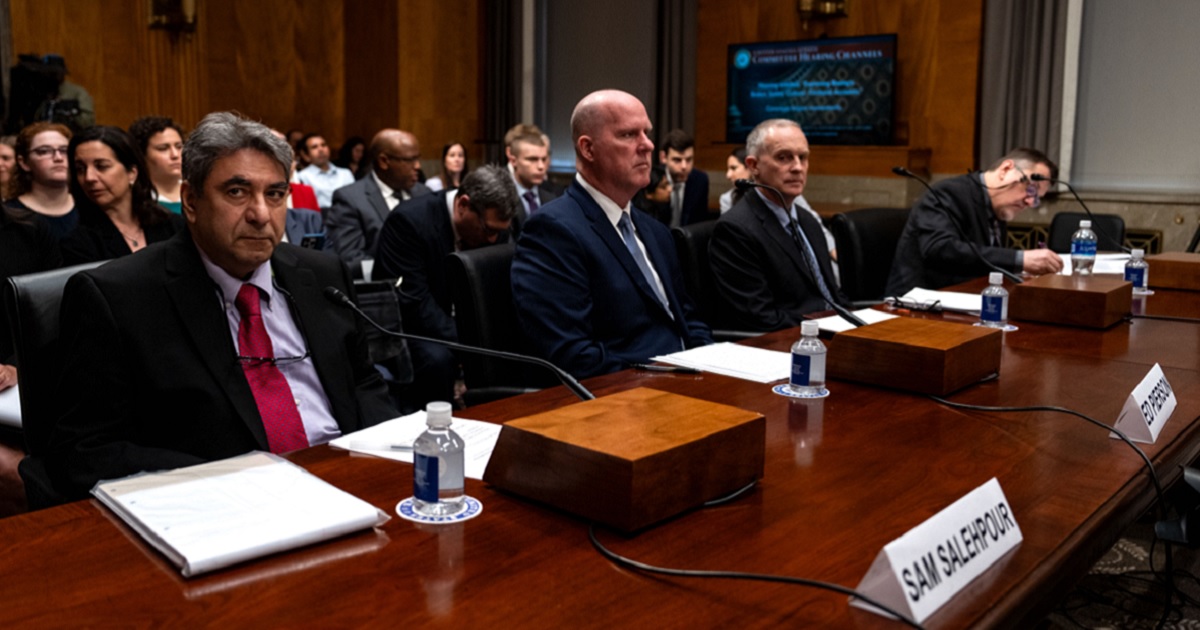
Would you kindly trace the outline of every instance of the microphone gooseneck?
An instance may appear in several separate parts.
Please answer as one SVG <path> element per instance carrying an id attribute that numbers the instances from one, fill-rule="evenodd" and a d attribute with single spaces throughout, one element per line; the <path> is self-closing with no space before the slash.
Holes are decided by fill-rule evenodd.
<path id="1" fill-rule="evenodd" d="M 980 261 L 993 270 L 999 272 L 1016 284 L 1020 284 L 1024 281 L 1016 274 L 990 262 L 984 257 L 977 244 L 966 237 L 966 231 L 959 222 L 957 217 L 944 202 L 939 191 L 935 190 L 926 180 L 900 165 L 892 168 L 893 173 L 919 182 L 928 190 L 936 205 L 950 220 L 954 225 L 962 240 L 975 254 Z"/>
<path id="2" fill-rule="evenodd" d="M 773 187 L 745 179 L 739 179 L 734 182 L 735 188 L 744 193 L 751 188 L 761 188 L 773 192 L 782 208 L 787 212 L 787 205 L 781 192 Z M 860 327 L 866 325 L 866 322 L 835 301 L 830 301 L 829 305 L 838 315 L 855 326 Z M 818 264 L 817 268 L 812 269 L 813 275 L 819 275 L 827 287 L 837 286 L 825 278 Z M 799 225 L 796 230 L 799 231 Z M 803 239 L 807 237 L 802 235 Z"/>
<path id="3" fill-rule="evenodd" d="M 1077 192 L 1070 183 L 1064 180 L 1051 178 L 1037 173 L 1033 173 L 1028 176 L 1033 181 L 1037 182 L 1044 181 L 1049 182 L 1052 184 L 1062 184 L 1066 186 L 1092 222 L 1093 227 L 1096 232 L 1105 237 L 1119 249 L 1126 253 L 1130 253 L 1131 249 L 1115 239 L 1112 235 L 1106 233 L 1101 229 L 1098 221 Z"/>
<path id="4" fill-rule="evenodd" d="M 365 314 L 352 300 L 336 287 L 328 286 L 322 291 L 326 299 L 337 306 L 351 309 L 355 314 L 376 329 L 385 334 L 403 339 L 430 343 L 469 353 L 538 365 L 553 372 L 563 385 L 582 400 L 592 400 L 596 397 L 572 376 L 564 370 L 544 359 L 503 351 L 489 349 L 407 333 L 390 331 Z"/>

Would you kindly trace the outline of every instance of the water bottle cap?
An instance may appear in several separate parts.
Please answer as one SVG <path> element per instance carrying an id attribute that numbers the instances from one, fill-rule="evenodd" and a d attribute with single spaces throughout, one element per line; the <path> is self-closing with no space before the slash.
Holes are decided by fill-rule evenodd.
<path id="1" fill-rule="evenodd" d="M 446 402 L 429 402 L 426 408 L 427 417 L 426 421 L 428 426 L 441 428 L 448 427 L 451 423 L 451 415 L 452 407 L 450 403 Z"/>
<path id="2" fill-rule="evenodd" d="M 1081 229 L 1090 229 L 1092 225 L 1092 221 L 1084 219 L 1086 220 L 1081 220 L 1079 225 Z"/>
<path id="3" fill-rule="evenodd" d="M 1131 254 L 1134 258 L 1142 258 L 1144 255 L 1144 249 L 1132 249 Z"/>
<path id="4" fill-rule="evenodd" d="M 816 336 L 819 332 L 819 324 L 815 321 L 805 321 L 801 323 L 801 332 L 803 336 Z"/>
<path id="5" fill-rule="evenodd" d="M 990 272 L 989 277 L 989 283 L 992 285 L 1001 285 L 1003 281 L 1003 275 L 999 272 Z"/>

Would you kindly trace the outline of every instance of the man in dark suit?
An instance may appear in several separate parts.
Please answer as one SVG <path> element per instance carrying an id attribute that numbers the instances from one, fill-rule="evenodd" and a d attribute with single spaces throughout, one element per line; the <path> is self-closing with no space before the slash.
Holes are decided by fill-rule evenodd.
<path id="1" fill-rule="evenodd" d="M 710 260 L 723 311 L 731 326 L 739 329 L 771 331 L 800 325 L 805 314 L 830 309 L 829 301 L 846 302 L 833 279 L 830 257 L 820 224 L 796 204 L 806 184 L 809 153 L 807 140 L 799 125 L 792 120 L 772 119 L 760 124 L 748 135 L 746 165 L 755 182 L 776 189 L 782 198 L 760 187 L 748 192 L 717 222 L 709 247 Z"/>
<path id="2" fill-rule="evenodd" d="M 671 202 L 672 213 L 668 227 L 676 227 L 710 219 L 708 208 L 709 182 L 707 174 L 694 168 L 694 141 L 691 135 L 679 128 L 668 133 L 659 152 L 659 161 L 665 165 L 672 185 Z"/>
<path id="3" fill-rule="evenodd" d="M 553 201 L 531 218 L 518 242 L 512 272 L 513 296 L 519 322 L 539 354 L 580 378 L 613 372 L 656 356 L 712 342 L 710 328 L 696 317 L 694 305 L 685 293 L 681 272 L 668 229 L 648 215 L 630 206 L 632 197 L 649 183 L 653 146 L 649 138 L 651 125 L 643 104 L 629 93 L 606 89 L 586 96 L 575 108 L 570 122 L 576 153 L 577 178 L 565 195 Z"/>
<path id="4" fill-rule="evenodd" d="M 447 278 L 446 257 L 453 252 L 472 249 L 507 240 L 510 225 L 520 203 L 509 174 L 500 166 L 488 165 L 470 172 L 456 191 L 452 209 L 447 205 L 444 194 L 429 195 L 405 202 L 391 214 L 380 233 L 373 277 L 381 279 L 402 278 L 400 297 L 403 321 L 406 332 L 449 341 L 457 341 L 457 330 L 452 315 L 451 293 Z M 433 344 L 409 341 L 415 377 L 410 398 L 414 407 L 421 408 L 428 401 L 452 401 L 457 362 L 450 349 Z"/>
<path id="5" fill-rule="evenodd" d="M 381 378 L 368 362 L 362 331 L 351 312 L 331 305 L 321 293 L 328 285 L 350 293 L 353 284 L 336 258 L 279 242 L 284 228 L 291 150 L 263 126 L 225 112 L 208 115 L 190 135 L 183 151 L 183 210 L 189 229 L 164 243 L 71 278 L 63 295 L 62 328 L 65 349 L 61 414 L 52 434 L 48 468 L 57 488 L 69 498 L 82 498 L 97 480 L 217 460 L 256 449 L 284 452 L 322 442 L 395 416 Z"/>
<path id="6" fill-rule="evenodd" d="M 525 222 L 544 205 L 561 195 L 562 191 L 547 180 L 550 146 L 548 137 L 536 125 L 526 124 L 518 124 L 509 130 L 505 136 L 506 155 L 508 160 L 508 169 L 511 174 L 521 203 L 514 221 L 513 231 L 518 237 Z"/>
<path id="7" fill-rule="evenodd" d="M 1061 258 L 1049 249 L 1019 250 L 1005 247 L 1005 225 L 1024 209 L 1037 206 L 1058 172 L 1057 166 L 1043 152 L 1020 147 L 997 161 L 985 172 L 964 175 L 938 182 L 918 200 L 913 209 L 898 243 L 886 290 L 887 296 L 902 296 L 914 287 L 936 290 L 988 274 L 992 269 L 984 260 L 1009 271 L 1036 274 L 1058 273 L 1063 265 Z M 1033 181 L 1032 176 L 1041 176 L 1042 181 Z"/>
<path id="8" fill-rule="evenodd" d="M 419 143 L 413 134 L 395 129 L 383 129 L 375 135 L 368 149 L 367 159 L 371 165 L 371 172 L 360 180 L 334 192 L 332 205 L 325 213 L 326 233 L 339 257 L 350 266 L 357 277 L 362 260 L 371 258 L 376 248 L 378 234 L 389 214 L 402 201 L 430 194 L 429 188 L 418 182 L 420 156 Z"/>

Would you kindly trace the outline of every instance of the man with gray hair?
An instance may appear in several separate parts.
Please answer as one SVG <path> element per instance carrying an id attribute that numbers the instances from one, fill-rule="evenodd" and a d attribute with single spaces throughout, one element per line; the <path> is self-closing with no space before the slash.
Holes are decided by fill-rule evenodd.
<path id="1" fill-rule="evenodd" d="M 755 182 L 763 186 L 746 193 L 738 203 L 717 222 L 709 247 L 710 261 L 724 316 L 730 326 L 746 330 L 769 331 L 798 326 L 806 314 L 829 309 L 831 302 L 846 303 L 834 280 L 828 248 L 819 222 L 797 205 L 807 181 L 809 147 L 806 137 L 797 122 L 784 119 L 773 119 L 761 123 L 752 130 L 747 139 L 746 166 Z"/>
<path id="2" fill-rule="evenodd" d="M 380 376 L 368 362 L 364 337 L 352 313 L 328 303 L 321 291 L 330 286 L 352 295 L 352 284 L 344 267 L 334 257 L 279 242 L 283 235 L 292 152 L 264 126 L 227 112 L 207 115 L 188 138 L 183 151 L 182 211 L 190 229 L 169 240 L 70 279 L 61 309 L 64 346 L 63 401 L 46 466 L 56 490 L 71 499 L 83 497 L 96 481 L 221 459 L 258 449 L 281 453 L 320 443 L 396 416 Z"/>
<path id="3" fill-rule="evenodd" d="M 452 316 L 451 292 L 447 275 L 446 257 L 455 251 L 468 250 L 507 241 L 511 224 L 520 203 L 513 180 L 505 168 L 488 164 L 469 173 L 455 193 L 451 208 L 442 194 L 427 195 L 404 202 L 389 216 L 380 232 L 373 277 L 377 279 L 401 278 L 400 291 L 402 318 L 406 332 L 449 341 L 457 341 L 457 328 Z M 415 381 L 402 400 L 402 407 L 421 409 L 427 401 L 452 400 L 457 361 L 450 350 L 440 345 L 409 341 Z"/>

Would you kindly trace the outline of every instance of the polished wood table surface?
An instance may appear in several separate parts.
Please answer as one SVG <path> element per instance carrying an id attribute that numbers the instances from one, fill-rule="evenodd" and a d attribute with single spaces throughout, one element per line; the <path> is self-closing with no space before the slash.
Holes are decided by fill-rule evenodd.
<path id="1" fill-rule="evenodd" d="M 1155 502 L 1141 459 L 1108 432 L 1062 413 L 974 413 L 949 408 L 921 396 L 833 380 L 827 400 L 802 402 L 774 395 L 767 386 L 716 375 L 659 374 L 627 371 L 586 381 L 598 396 L 636 387 L 651 387 L 759 411 L 767 417 L 766 475 L 752 493 L 723 506 L 692 511 L 628 538 L 602 529 L 599 537 L 616 552 L 662 566 L 781 574 L 856 586 L 882 547 L 992 477 L 998 478 L 1024 534 L 1024 542 L 925 622 L 928 628 L 1021 627 L 1044 615 L 1128 525 Z M 902 624 L 848 606 L 846 596 L 784 584 L 656 577 L 614 566 L 591 548 L 586 522 L 468 479 L 467 491 L 485 505 L 481 516 L 456 526 L 422 527 L 395 517 L 381 528 L 187 580 L 92 499 L 0 521 L 0 626 L 322 626 L 405 625 L 547 627 L 673 627 L 768 626 L 898 628 Z M 1161 363 L 1180 403 L 1155 444 L 1143 446 L 1166 484 L 1200 454 L 1200 325 L 1136 318 L 1099 332 L 1019 322 L 1020 330 L 1006 333 L 999 378 L 961 390 L 952 400 L 987 405 L 1055 404 L 1073 408 L 1112 424 L 1129 393 L 1154 362 Z M 324 447 L 297 452 L 291 458 L 335 485 L 388 511 L 411 493 L 412 466 Z M 461 411 L 458 416 L 503 422 L 575 401 L 560 387 Z M 1194 294 L 1161 291 L 1147 306 L 1163 314 L 1192 316 L 1200 306 Z M 750 344 L 786 351 L 797 332 L 785 331 L 753 339 Z"/>

